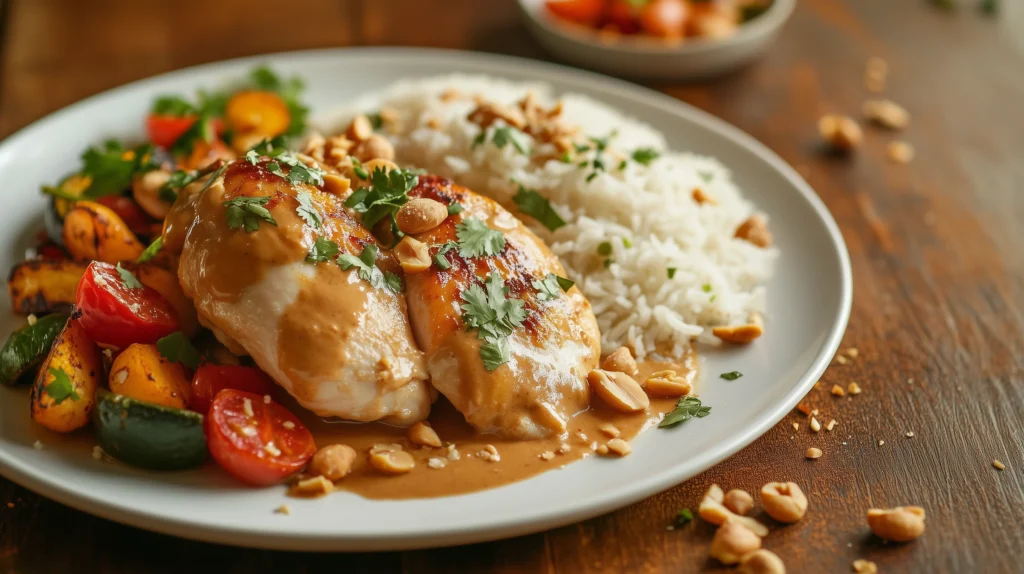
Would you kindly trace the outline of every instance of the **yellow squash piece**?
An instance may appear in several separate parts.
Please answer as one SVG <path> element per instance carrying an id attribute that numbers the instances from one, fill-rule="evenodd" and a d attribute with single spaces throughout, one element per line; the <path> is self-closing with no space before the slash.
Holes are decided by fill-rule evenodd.
<path id="1" fill-rule="evenodd" d="M 97 260 L 109 263 L 136 259 L 145 248 L 121 218 L 112 210 L 98 203 L 87 201 L 79 201 L 67 214 L 64 221 L 63 235 L 66 247 L 75 259 Z"/>
<path id="2" fill-rule="evenodd" d="M 103 376 L 103 364 L 99 348 L 88 336 L 76 320 L 71 319 L 54 342 L 35 379 L 31 392 L 31 411 L 33 420 L 52 431 L 65 433 L 73 431 L 88 424 L 94 404 L 96 391 Z"/>
<path id="3" fill-rule="evenodd" d="M 257 134 L 263 137 L 271 138 L 287 131 L 291 121 L 290 113 L 286 104 L 279 95 L 272 92 L 264 91 L 246 90 L 237 93 L 227 102 L 225 116 L 229 127 L 239 134 Z"/>
<path id="4" fill-rule="evenodd" d="M 109 385 L 112 392 L 145 402 L 173 408 L 186 408 L 191 390 L 190 382 L 183 366 L 179 363 L 169 361 L 161 355 L 155 345 L 143 344 L 132 344 L 118 355 L 111 366 L 109 380 Z"/>
<path id="5" fill-rule="evenodd" d="M 45 314 L 60 311 L 68 312 L 74 302 L 78 284 L 88 266 L 88 262 L 64 260 L 29 260 L 13 266 L 8 279 L 8 290 L 13 310 L 25 314 Z"/>

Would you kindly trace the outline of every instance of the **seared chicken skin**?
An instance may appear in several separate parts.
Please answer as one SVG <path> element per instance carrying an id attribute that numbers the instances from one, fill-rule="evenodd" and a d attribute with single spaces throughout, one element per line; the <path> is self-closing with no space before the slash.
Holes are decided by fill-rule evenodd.
<path id="1" fill-rule="evenodd" d="M 437 255 L 439 246 L 458 239 L 457 226 L 473 217 L 504 236 L 505 246 L 496 256 L 464 257 L 459 248 L 450 248 L 442 254 L 451 267 L 443 270 L 435 263 L 425 271 L 405 275 L 410 318 L 416 339 L 427 356 L 427 367 L 434 387 L 448 398 L 477 430 L 521 440 L 563 434 L 571 417 L 589 406 L 588 372 L 598 365 L 600 350 L 600 333 L 588 301 L 575 286 L 565 293 L 556 285 L 553 293 L 543 294 L 536 285 L 550 274 L 565 277 L 565 270 L 547 247 L 513 215 L 493 201 L 439 177 L 423 176 L 409 196 L 430 198 L 447 205 L 459 203 L 464 211 L 450 216 L 437 228 L 414 237 L 431 246 L 431 256 Z M 507 337 L 508 361 L 490 371 L 482 359 L 480 329 L 467 329 L 464 291 L 486 280 L 492 272 L 500 276 L 508 290 L 507 298 L 522 300 L 526 318 Z"/>
<path id="2" fill-rule="evenodd" d="M 254 165 L 243 159 L 232 162 L 209 186 L 205 176 L 182 191 L 165 223 L 165 250 L 180 251 L 179 279 L 186 294 L 193 299 L 202 322 L 234 351 L 247 354 L 302 405 L 321 416 L 334 416 L 360 421 L 382 420 L 398 424 L 411 424 L 427 417 L 432 399 L 421 352 L 415 347 L 402 294 L 360 277 L 359 267 L 343 270 L 334 260 L 306 261 L 318 238 L 333 240 L 342 252 L 357 256 L 378 243 L 344 208 L 339 198 L 312 185 L 291 182 L 269 171 L 266 159 Z M 263 197 L 272 222 L 261 216 L 259 209 L 237 211 L 223 204 L 231 199 Z M 381 251 L 375 272 L 400 269 L 389 254 Z M 299 197 L 316 212 L 300 207 Z"/>

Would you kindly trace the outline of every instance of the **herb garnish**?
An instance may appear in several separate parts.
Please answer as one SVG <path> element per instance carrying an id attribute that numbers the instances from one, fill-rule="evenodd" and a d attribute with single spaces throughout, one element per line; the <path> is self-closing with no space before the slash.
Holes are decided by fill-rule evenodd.
<path id="1" fill-rule="evenodd" d="M 456 202 L 448 205 L 447 208 L 448 215 L 455 215 L 460 213 L 465 209 L 461 204 Z"/>
<path id="2" fill-rule="evenodd" d="M 200 172 L 193 170 L 189 171 L 183 170 L 176 170 L 170 174 L 169 179 L 158 189 L 158 197 L 162 200 L 168 203 L 174 203 L 178 195 L 178 190 L 182 189 L 193 182 L 200 177 Z"/>
<path id="3" fill-rule="evenodd" d="M 468 330 L 477 329 L 479 338 L 486 343 L 480 347 L 480 355 L 486 370 L 493 371 L 510 360 L 511 355 L 507 339 L 517 327 L 521 325 L 527 316 L 523 300 L 506 298 L 508 290 L 499 274 L 492 271 L 483 285 L 475 283 L 461 293 L 463 318 Z"/>
<path id="4" fill-rule="evenodd" d="M 163 357 L 172 362 L 179 362 L 193 370 L 199 366 L 203 358 L 201 353 L 198 350 L 182 332 L 178 331 L 166 336 L 158 340 L 156 344 L 157 349 Z"/>
<path id="5" fill-rule="evenodd" d="M 743 376 L 741 372 L 737 371 L 730 372 L 724 373 L 720 375 L 720 378 L 731 381 L 739 378 Z"/>
<path id="6" fill-rule="evenodd" d="M 682 397 L 678 402 L 674 410 L 668 413 L 659 424 L 659 428 L 667 428 L 675 426 L 684 422 L 694 417 L 702 418 L 710 414 L 711 406 L 702 406 L 701 400 L 695 397 Z"/>
<path id="7" fill-rule="evenodd" d="M 375 264 L 379 248 L 373 244 L 366 244 L 363 249 L 362 253 L 357 257 L 350 254 L 342 254 L 337 257 L 337 263 L 342 270 L 357 269 L 359 277 L 363 280 L 367 281 L 375 288 L 381 289 L 386 287 L 396 292 L 400 292 L 402 288 L 401 278 L 392 272 L 383 273 Z"/>
<path id="8" fill-rule="evenodd" d="M 360 160 L 354 156 L 350 156 L 350 159 L 353 166 L 353 170 L 356 175 L 360 178 L 364 180 L 369 179 L 369 174 L 363 166 Z"/>
<path id="9" fill-rule="evenodd" d="M 156 98 L 151 109 L 151 114 L 178 117 L 195 114 L 197 111 L 195 107 L 183 97 L 176 95 L 163 95 Z"/>
<path id="10" fill-rule="evenodd" d="M 521 153 L 525 155 L 531 155 L 528 143 L 525 139 L 526 135 L 517 128 L 509 126 L 495 127 L 491 134 L 491 141 L 497 148 L 501 149 L 510 143 Z M 483 130 L 473 141 L 472 148 L 484 143 L 487 139 L 487 131 Z"/>
<path id="11" fill-rule="evenodd" d="M 396 239 L 401 238 L 401 233 L 398 229 L 394 214 L 408 201 L 408 194 L 419 182 L 417 175 L 409 170 L 397 169 L 386 170 L 377 166 L 370 175 L 369 180 L 370 186 L 356 189 L 345 202 L 345 206 L 353 209 L 362 215 L 362 224 L 371 230 L 377 223 L 386 218 L 391 218 L 392 232 Z"/>
<path id="12" fill-rule="evenodd" d="M 211 114 L 207 113 L 201 113 L 191 125 L 171 146 L 169 151 L 176 156 L 185 156 L 190 154 L 193 150 L 196 144 L 201 141 L 208 144 L 214 141 L 216 135 L 213 127 Z"/>
<path id="13" fill-rule="evenodd" d="M 660 156 L 660 152 L 652 148 L 637 148 L 632 154 L 632 159 L 638 163 L 647 166 Z"/>
<path id="14" fill-rule="evenodd" d="M 66 372 L 59 368 L 50 367 L 48 370 L 49 374 L 54 377 L 53 381 L 45 386 L 44 390 L 53 400 L 53 405 L 58 405 L 68 398 L 78 401 L 80 397 Z"/>
<path id="15" fill-rule="evenodd" d="M 306 257 L 306 261 L 315 263 L 328 261 L 334 258 L 339 252 L 339 247 L 337 243 L 325 237 L 318 237 L 314 243 Z"/>
<path id="16" fill-rule="evenodd" d="M 472 217 L 468 217 L 455 226 L 461 255 L 465 257 L 493 256 L 504 250 L 506 243 L 504 235 L 499 231 L 492 229 L 479 219 Z"/>
<path id="17" fill-rule="evenodd" d="M 712 291 L 712 287 L 710 283 L 706 283 L 702 285 L 702 291 L 706 293 L 708 293 Z"/>
<path id="18" fill-rule="evenodd" d="M 152 147 L 149 143 L 125 150 L 118 141 L 110 140 L 103 144 L 102 148 L 90 147 L 81 155 L 83 166 L 79 175 L 89 178 L 89 185 L 77 199 L 93 199 L 121 193 L 130 186 L 134 175 L 152 170 L 156 167 L 151 161 Z"/>
<path id="19" fill-rule="evenodd" d="M 548 200 L 536 191 L 519 185 L 518 193 L 512 199 L 521 212 L 534 218 L 552 232 L 553 231 L 565 225 L 566 223 L 553 208 Z"/>
<path id="20" fill-rule="evenodd" d="M 124 286 L 128 289 L 142 289 L 143 285 L 131 271 L 122 267 L 120 261 L 116 265 L 116 269 Z"/>
<path id="21" fill-rule="evenodd" d="M 441 270 L 447 270 L 451 267 L 451 263 L 446 256 L 447 252 L 457 248 L 458 244 L 452 240 L 441 245 L 433 258 L 436 266 Z"/>
<path id="22" fill-rule="evenodd" d="M 275 226 L 278 224 L 270 212 L 265 206 L 270 200 L 271 196 L 258 196 L 254 197 L 241 196 L 226 201 L 222 203 L 226 207 L 225 216 L 229 229 L 236 230 L 243 228 L 248 232 L 253 232 L 257 230 L 261 220 Z"/>
<path id="23" fill-rule="evenodd" d="M 299 204 L 297 208 L 297 214 L 309 225 L 315 229 L 319 230 L 322 226 L 322 219 L 320 214 L 313 203 L 312 195 L 305 190 L 301 190 L 296 194 L 296 198 Z"/>
<path id="24" fill-rule="evenodd" d="M 564 292 L 566 292 L 573 287 L 574 282 L 566 278 L 561 277 L 552 273 L 548 273 L 543 280 L 535 280 L 532 284 L 538 291 L 538 299 L 542 301 L 554 299 L 558 297 Z"/>
<path id="25" fill-rule="evenodd" d="M 668 267 L 667 270 L 667 275 L 668 279 L 673 279 L 677 272 L 677 268 L 673 267 Z"/>
<path id="26" fill-rule="evenodd" d="M 675 522 L 675 526 L 679 527 L 684 526 L 693 520 L 693 515 L 689 508 L 684 508 L 678 511 Z"/>
<path id="27" fill-rule="evenodd" d="M 697 173 L 700 178 L 706 183 L 710 183 L 714 177 L 714 173 L 710 171 L 702 170 L 698 170 Z"/>
<path id="28" fill-rule="evenodd" d="M 160 235 L 148 246 L 144 250 L 136 260 L 136 263 L 143 263 L 154 258 L 162 248 L 163 240 L 163 236 Z"/>

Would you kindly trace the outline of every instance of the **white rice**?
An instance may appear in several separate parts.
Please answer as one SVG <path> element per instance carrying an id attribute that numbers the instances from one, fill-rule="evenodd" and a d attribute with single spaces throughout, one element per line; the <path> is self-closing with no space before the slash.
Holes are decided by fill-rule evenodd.
<path id="1" fill-rule="evenodd" d="M 602 334 L 604 353 L 624 345 L 632 348 L 639 359 L 652 353 L 679 355 L 694 339 L 716 345 L 710 326 L 745 323 L 752 312 L 764 312 L 765 298 L 763 283 L 770 277 L 777 250 L 763 249 L 733 237 L 736 227 L 756 211 L 732 182 L 728 169 L 713 158 L 666 150 L 665 139 L 658 131 L 584 96 L 563 94 L 563 117 L 589 136 L 604 137 L 616 130 L 608 146 L 626 156 L 638 147 L 653 147 L 662 154 L 647 167 L 631 160 L 623 171 L 618 170 L 619 159 L 607 160 L 608 169 L 587 182 L 591 169 L 553 159 L 539 166 L 509 144 L 500 149 L 491 143 L 472 145 L 482 128 L 466 119 L 475 104 L 468 96 L 446 103 L 438 96 L 451 87 L 463 94 L 482 94 L 488 99 L 512 105 L 532 90 L 544 104 L 555 103 L 551 87 L 541 84 L 523 84 L 479 76 L 451 76 L 398 83 L 382 93 L 367 95 L 318 123 L 327 133 L 336 133 L 354 114 L 388 107 L 400 113 L 399 127 L 390 134 L 400 165 L 413 165 L 450 178 L 511 208 L 517 182 L 544 195 L 568 224 L 552 232 L 526 217 L 531 229 L 546 240 L 593 306 Z M 551 144 L 538 144 L 526 136 L 536 155 L 558 155 Z M 698 205 L 691 196 L 697 186 L 718 203 Z M 604 242 L 611 242 L 613 263 L 607 266 L 597 247 Z M 669 267 L 677 270 L 671 279 L 667 276 Z"/>

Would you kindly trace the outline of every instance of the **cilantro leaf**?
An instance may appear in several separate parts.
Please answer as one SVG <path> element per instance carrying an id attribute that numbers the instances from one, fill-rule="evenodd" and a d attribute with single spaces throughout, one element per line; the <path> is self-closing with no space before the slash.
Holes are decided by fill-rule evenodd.
<path id="1" fill-rule="evenodd" d="M 673 279 L 677 272 L 677 268 L 675 267 L 668 267 L 667 270 L 667 276 L 669 279 Z"/>
<path id="2" fill-rule="evenodd" d="M 334 258 L 339 252 L 339 247 L 337 243 L 325 237 L 318 237 L 306 257 L 306 261 L 315 263 L 328 261 Z"/>
<path id="3" fill-rule="evenodd" d="M 710 283 L 706 283 L 702 285 L 702 291 L 706 293 L 708 293 L 712 291 L 712 287 Z"/>
<path id="4" fill-rule="evenodd" d="M 188 100 L 178 95 L 163 95 L 156 98 L 151 109 L 151 114 L 157 115 L 181 117 L 194 114 L 198 111 Z"/>
<path id="5" fill-rule="evenodd" d="M 390 217 L 394 225 L 394 215 L 408 200 L 408 194 L 419 182 L 418 176 L 410 170 L 397 169 L 385 170 L 379 166 L 372 171 L 369 179 L 370 187 L 357 189 L 345 202 L 345 206 L 353 209 L 362 215 L 362 224 L 371 230 L 377 223 L 386 218 Z M 397 226 L 393 225 L 393 230 L 397 230 Z"/>
<path id="6" fill-rule="evenodd" d="M 683 526 L 690 522 L 694 519 L 692 512 L 688 508 L 684 508 L 679 510 L 675 521 L 675 526 Z"/>
<path id="7" fill-rule="evenodd" d="M 172 362 L 177 362 L 181 363 L 190 369 L 195 370 L 199 366 L 203 359 L 202 355 L 198 350 L 182 332 L 178 331 L 166 336 L 158 340 L 156 344 L 157 349 L 163 357 Z"/>
<path id="8" fill-rule="evenodd" d="M 82 192 L 81 199 L 94 199 L 110 195 L 119 194 L 131 186 L 133 176 L 138 173 L 143 173 L 156 168 L 151 162 L 152 146 L 147 144 L 128 150 L 124 149 L 117 141 L 107 141 L 102 148 L 90 147 L 81 156 L 83 164 L 81 175 L 89 178 L 89 186 Z"/>
<path id="9" fill-rule="evenodd" d="M 660 156 L 660 152 L 652 148 L 638 148 L 632 152 L 632 159 L 638 163 L 648 166 L 656 159 Z"/>
<path id="10" fill-rule="evenodd" d="M 739 371 L 734 371 L 730 372 L 724 373 L 720 375 L 720 378 L 731 381 L 739 378 L 743 376 Z"/>
<path id="11" fill-rule="evenodd" d="M 129 289 L 142 289 L 143 285 L 131 271 L 122 267 L 120 262 L 116 264 L 116 269 L 124 286 Z"/>
<path id="12" fill-rule="evenodd" d="M 563 292 L 567 292 L 575 283 L 570 280 L 550 273 L 545 276 L 543 280 L 534 280 L 533 285 L 538 291 L 538 299 L 542 301 L 558 298 Z"/>
<path id="13" fill-rule="evenodd" d="M 679 399 L 674 410 L 668 413 L 659 424 L 659 428 L 667 428 L 675 426 L 695 417 L 702 418 L 706 416 L 710 413 L 711 407 L 707 406 L 702 406 L 700 399 L 695 397 L 683 397 Z"/>
<path id="14" fill-rule="evenodd" d="M 352 164 L 355 175 L 360 178 L 364 180 L 369 180 L 369 174 L 363 166 L 360 160 L 354 156 L 350 156 L 350 160 Z"/>
<path id="15" fill-rule="evenodd" d="M 465 257 L 493 256 L 503 251 L 506 245 L 506 241 L 503 234 L 499 231 L 492 229 L 478 218 L 468 217 L 455 226 L 461 255 Z"/>
<path id="16" fill-rule="evenodd" d="M 527 317 L 527 312 L 521 299 L 507 299 L 508 289 L 500 275 L 492 271 L 483 285 L 475 283 L 461 293 L 463 318 L 469 330 L 477 329 L 479 338 L 486 343 L 480 347 L 480 355 L 486 370 L 492 371 L 509 361 L 511 355 L 506 339 L 511 335 L 516 327 L 520 326 Z"/>
<path id="17" fill-rule="evenodd" d="M 465 209 L 461 204 L 456 202 L 451 204 L 447 206 L 448 215 L 455 215 L 460 213 Z"/>
<path id="18" fill-rule="evenodd" d="M 511 143 L 519 152 L 525 155 L 530 155 L 529 145 L 525 140 L 525 134 L 516 128 L 508 126 L 502 126 L 494 129 L 491 140 L 494 145 L 500 149 L 504 148 L 507 144 Z"/>
<path id="19" fill-rule="evenodd" d="M 318 230 L 322 228 L 322 219 L 320 214 L 313 203 L 312 197 L 306 190 L 301 190 L 296 194 L 296 198 L 299 204 L 297 211 L 298 215 L 310 226 Z"/>
<path id="20" fill-rule="evenodd" d="M 447 259 L 446 254 L 453 249 L 457 248 L 458 244 L 452 240 L 441 245 L 435 254 L 433 259 L 436 266 L 441 270 L 447 270 L 451 268 L 451 262 Z"/>
<path id="21" fill-rule="evenodd" d="M 177 200 L 178 191 L 197 180 L 200 176 L 200 172 L 195 170 L 189 171 L 181 170 L 177 170 L 171 173 L 167 181 L 159 188 L 158 193 L 160 199 L 168 203 L 172 203 Z"/>
<path id="22" fill-rule="evenodd" d="M 136 260 L 136 263 L 143 263 L 152 259 L 157 255 L 162 248 L 163 239 L 162 235 L 159 236 L 148 246 L 144 250 Z"/>
<path id="23" fill-rule="evenodd" d="M 402 288 L 401 278 L 390 272 L 386 274 L 380 271 L 375 264 L 379 248 L 373 244 L 366 244 L 358 257 L 350 254 L 343 254 L 337 257 L 336 262 L 343 271 L 353 269 L 357 271 L 359 278 L 370 283 L 372 287 L 379 289 L 388 288 L 396 292 L 400 292 Z"/>
<path id="24" fill-rule="evenodd" d="M 199 115 L 191 125 L 170 147 L 170 152 L 176 156 L 187 156 L 191 154 L 196 144 L 200 142 L 211 143 L 216 137 L 212 122 L 212 115 L 203 113 Z"/>
<path id="25" fill-rule="evenodd" d="M 271 197 L 263 196 L 250 197 L 246 196 L 240 196 L 233 199 L 224 201 L 222 205 L 226 206 L 225 216 L 229 229 L 236 230 L 243 228 L 248 232 L 253 232 L 257 230 L 261 220 L 275 226 L 278 224 L 269 211 L 264 205 L 270 201 Z"/>
<path id="26" fill-rule="evenodd" d="M 68 398 L 77 401 L 80 397 L 66 372 L 59 368 L 50 367 L 48 370 L 49 374 L 55 379 L 44 387 L 44 392 L 50 396 L 53 400 L 53 405 L 58 405 Z"/>
<path id="27" fill-rule="evenodd" d="M 519 184 L 519 189 L 513 200 L 521 212 L 534 218 L 552 232 L 553 231 L 565 225 L 566 223 L 553 208 L 548 200 L 536 191 L 524 187 Z"/>

